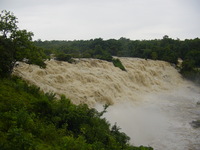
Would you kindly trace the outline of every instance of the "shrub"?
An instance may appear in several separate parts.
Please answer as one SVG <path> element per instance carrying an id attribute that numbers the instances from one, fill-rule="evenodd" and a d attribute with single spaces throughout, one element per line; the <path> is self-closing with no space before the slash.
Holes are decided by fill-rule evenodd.
<path id="1" fill-rule="evenodd" d="M 61 61 L 65 61 L 71 63 L 73 62 L 72 56 L 68 54 L 62 53 L 60 53 L 56 55 L 56 60 Z"/>
<path id="2" fill-rule="evenodd" d="M 115 67 L 117 67 L 124 71 L 126 71 L 126 70 L 121 61 L 117 58 L 118 59 L 113 58 L 112 61 Z"/>
<path id="3" fill-rule="evenodd" d="M 104 119 L 101 118 L 102 114 L 106 112 L 107 105 L 104 106 L 104 109 L 101 113 L 94 109 L 90 109 L 86 104 L 76 105 L 72 104 L 69 99 L 65 98 L 65 96 L 61 96 L 60 100 L 55 100 L 54 94 L 45 94 L 36 87 L 27 85 L 23 80 L 15 77 L 10 79 L 0 79 L 0 115 L 1 113 L 0 122 L 0 149 L 7 150 L 14 149 L 18 150 L 25 149 L 58 149 L 62 150 L 66 149 L 83 150 L 112 150 L 110 149 L 119 150 L 152 150 L 145 147 L 133 147 L 128 144 L 130 138 L 126 134 L 119 131 L 120 128 L 115 125 L 111 128 L 109 123 Z"/>

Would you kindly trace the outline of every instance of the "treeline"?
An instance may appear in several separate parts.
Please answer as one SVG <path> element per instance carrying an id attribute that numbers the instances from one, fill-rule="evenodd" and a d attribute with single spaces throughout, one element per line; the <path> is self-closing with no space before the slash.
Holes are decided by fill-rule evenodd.
<path id="1" fill-rule="evenodd" d="M 123 57 L 136 57 L 150 59 L 159 60 L 163 60 L 172 63 L 176 64 L 179 58 L 184 60 L 189 59 L 193 59 L 196 66 L 200 66 L 200 40 L 199 38 L 188 40 L 182 41 L 178 39 L 175 40 L 164 35 L 163 39 L 157 40 L 158 39 L 152 40 L 141 40 L 143 41 L 136 40 L 132 40 L 124 38 L 120 38 L 119 40 L 112 39 L 104 40 L 100 38 L 96 39 L 75 41 L 43 41 L 39 40 L 34 42 L 36 45 L 45 49 L 46 54 L 50 54 L 53 52 L 63 52 L 67 54 L 71 54 L 74 57 L 86 57 L 91 58 L 100 55 L 109 55 Z"/>
<path id="2" fill-rule="evenodd" d="M 173 39 L 165 35 L 162 39 L 148 40 L 132 40 L 125 38 L 121 38 L 118 40 L 114 39 L 104 40 L 100 38 L 88 40 L 61 41 L 44 41 L 38 40 L 34 42 L 36 46 L 41 47 L 45 49 L 45 53 L 48 55 L 52 53 L 61 54 L 68 54 L 72 57 L 81 58 L 97 58 L 106 60 L 110 60 L 111 56 L 128 57 L 137 57 L 141 58 L 166 61 L 174 64 L 178 64 L 178 58 L 181 58 L 183 61 L 183 65 L 181 69 L 181 73 L 189 76 L 193 73 L 197 74 L 197 71 L 200 66 L 200 38 L 181 40 L 177 39 Z"/>

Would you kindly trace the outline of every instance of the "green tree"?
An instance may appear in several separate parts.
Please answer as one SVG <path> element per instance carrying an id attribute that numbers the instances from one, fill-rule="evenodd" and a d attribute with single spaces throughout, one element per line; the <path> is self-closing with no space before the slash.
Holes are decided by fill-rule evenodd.
<path id="1" fill-rule="evenodd" d="M 65 61 L 71 63 L 73 62 L 72 57 L 71 55 L 63 53 L 58 53 L 60 54 L 56 54 L 56 60 L 61 61 Z"/>
<path id="2" fill-rule="evenodd" d="M 182 64 L 181 74 L 182 73 L 194 71 L 194 66 L 195 62 L 192 60 L 184 60 Z"/>
<path id="3" fill-rule="evenodd" d="M 154 60 L 155 60 L 159 57 L 158 56 L 156 52 L 152 52 L 151 54 L 151 58 Z"/>
<path id="4" fill-rule="evenodd" d="M 0 14 L 0 32 L 3 36 L 4 37 L 6 38 L 17 30 L 17 28 L 18 28 L 16 24 L 18 23 L 17 19 L 14 15 L 14 14 L 8 11 L 4 10 L 0 12 L 3 14 Z"/>
<path id="5" fill-rule="evenodd" d="M 4 10 L 5 11 L 1 11 L 0 18 L 0 63 L 1 61 L 0 68 L 0 76 L 7 76 L 11 74 L 13 70 L 14 66 L 17 61 L 21 61 L 25 58 L 27 58 L 29 63 L 40 65 L 41 67 L 45 67 L 43 60 L 45 57 L 43 50 L 36 48 L 33 43 L 32 40 L 33 33 L 25 30 L 19 30 L 17 26 L 18 21 L 14 14 L 8 11 Z"/>
<path id="6" fill-rule="evenodd" d="M 12 73 L 12 72 L 14 65 L 14 61 L 13 63 L 14 57 L 14 47 L 12 41 L 10 39 L 6 39 L 6 38 L 2 36 L 2 38 L 0 35 L 0 76 L 5 76 Z"/>
<path id="7" fill-rule="evenodd" d="M 186 59 L 194 61 L 195 68 L 196 67 L 200 67 L 200 51 L 194 50 L 192 51 L 191 51 L 186 55 Z"/>

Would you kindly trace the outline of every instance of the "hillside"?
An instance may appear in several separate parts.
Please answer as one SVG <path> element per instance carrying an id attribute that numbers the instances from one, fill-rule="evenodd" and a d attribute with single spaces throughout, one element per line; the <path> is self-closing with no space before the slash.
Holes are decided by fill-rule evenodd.
<path id="1" fill-rule="evenodd" d="M 120 129 L 116 124 L 111 126 L 106 119 L 102 117 L 106 110 L 106 105 L 104 111 L 99 112 L 94 109 L 90 109 L 87 105 L 73 105 L 70 100 L 62 96 L 59 100 L 54 97 L 54 94 L 48 93 L 43 93 L 38 87 L 31 85 L 27 85 L 26 82 L 16 77 L 12 77 L 8 79 L 6 78 L 0 78 L 0 115 L 1 113 L 0 122 L 0 150 L 5 150 L 79 150 L 152 150 L 152 148 L 146 148 L 142 146 L 138 147 L 131 146 L 129 143 L 130 138 L 124 133 L 119 131 Z"/>

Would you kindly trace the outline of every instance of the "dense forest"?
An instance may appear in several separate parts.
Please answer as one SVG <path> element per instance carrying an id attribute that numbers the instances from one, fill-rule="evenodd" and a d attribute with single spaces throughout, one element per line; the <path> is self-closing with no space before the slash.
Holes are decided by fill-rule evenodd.
<path id="1" fill-rule="evenodd" d="M 103 116 L 107 109 L 108 105 L 104 105 L 104 109 L 101 113 L 94 109 L 90 108 L 85 104 L 77 105 L 72 104 L 70 100 L 63 96 L 56 98 L 54 93 L 44 93 L 37 87 L 33 85 L 29 85 L 21 79 L 12 75 L 13 70 L 18 61 L 23 61 L 30 64 L 36 64 L 43 68 L 47 67 L 43 61 L 48 58 L 45 54 L 48 50 L 45 51 L 41 48 L 36 46 L 32 40 L 33 33 L 25 30 L 20 30 L 17 26 L 18 21 L 14 14 L 5 10 L 0 13 L 0 117 L 0 149 L 3 150 L 62 150 L 139 150 L 151 150 L 154 148 L 141 146 L 139 147 L 135 147 L 129 144 L 130 138 L 125 133 L 120 132 L 120 128 L 116 124 L 112 126 L 109 123 Z M 119 60 L 114 63 L 119 64 Z"/>
<path id="2" fill-rule="evenodd" d="M 61 41 L 44 41 L 38 40 L 33 43 L 39 47 L 44 48 L 44 52 L 48 55 L 53 53 L 62 60 L 69 60 L 73 57 L 78 58 L 96 58 L 105 60 L 112 61 L 112 56 L 125 57 L 137 57 L 147 59 L 159 60 L 163 60 L 171 63 L 177 65 L 179 59 L 184 60 L 180 69 L 182 74 L 189 79 L 196 80 L 194 81 L 199 82 L 200 76 L 199 70 L 200 64 L 200 38 L 181 40 L 177 39 L 173 39 L 166 35 L 162 39 L 148 40 L 132 40 L 125 38 L 104 40 L 100 38 L 88 40 Z"/>

